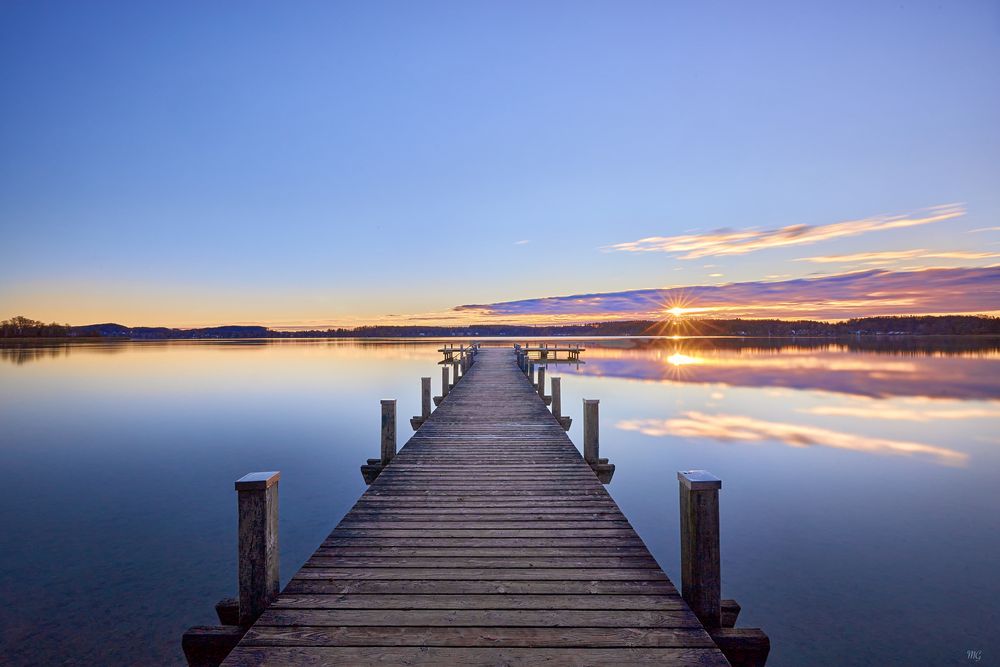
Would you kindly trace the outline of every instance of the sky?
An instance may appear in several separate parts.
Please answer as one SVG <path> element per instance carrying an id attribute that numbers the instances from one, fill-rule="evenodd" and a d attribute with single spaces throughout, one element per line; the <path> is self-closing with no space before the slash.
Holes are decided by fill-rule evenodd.
<path id="1" fill-rule="evenodd" d="M 581 321 L 651 315 L 837 318 L 889 313 L 1000 312 L 1000 6 L 995 2 L 293 2 L 10 2 L 0 3 L 0 316 L 20 315 L 48 321 L 180 326 L 250 323 L 281 327 L 320 327 L 374 322 Z"/>

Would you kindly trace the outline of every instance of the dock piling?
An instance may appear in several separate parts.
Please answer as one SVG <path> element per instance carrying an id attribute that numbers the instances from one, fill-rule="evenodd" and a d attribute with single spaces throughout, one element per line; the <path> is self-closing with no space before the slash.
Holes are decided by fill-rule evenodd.
<path id="1" fill-rule="evenodd" d="M 421 417 L 425 420 L 430 417 L 432 409 L 431 404 L 431 377 L 421 377 Z"/>
<path id="2" fill-rule="evenodd" d="M 599 459 L 599 400 L 591 399 L 583 399 L 584 441 L 584 459 L 592 465 L 597 463 Z"/>
<path id="3" fill-rule="evenodd" d="M 381 429 L 380 458 L 368 458 L 366 464 L 361 465 L 361 472 L 366 484 L 371 485 L 382 471 L 391 461 L 395 457 L 397 447 L 396 432 L 396 399 L 382 399 L 381 404 Z M 416 429 L 420 425 L 413 423 L 419 418 L 413 417 L 410 424 Z"/>
<path id="4" fill-rule="evenodd" d="M 589 399 L 583 399 L 584 427 L 584 458 L 597 475 L 599 480 L 606 485 L 611 482 L 615 468 L 614 464 L 610 464 L 607 458 L 600 458 L 599 451 L 599 400 Z"/>
<path id="5" fill-rule="evenodd" d="M 721 479 L 704 470 L 678 471 L 680 499 L 681 559 L 681 574 L 682 596 L 705 626 L 711 628 L 721 627 L 721 580 L 719 518 L 719 491 L 722 485 Z"/>
<path id="6" fill-rule="evenodd" d="M 381 402 L 381 464 L 383 467 L 389 464 L 396 453 L 397 440 L 396 437 L 396 399 L 383 399 Z"/>
<path id="7" fill-rule="evenodd" d="M 550 381 L 551 385 L 551 406 L 552 414 L 565 430 L 569 429 L 572 421 L 570 417 L 562 415 L 561 406 L 561 378 L 557 376 L 553 376 Z"/>
<path id="8" fill-rule="evenodd" d="M 755 628 L 734 628 L 741 606 L 734 600 L 721 600 L 719 493 L 722 485 L 721 479 L 704 470 L 678 471 L 680 505 L 681 557 L 681 585 L 682 597 L 705 627 L 731 664 L 743 667 L 764 667 L 770 650 L 770 639 L 762 630 Z"/>
<path id="9" fill-rule="evenodd" d="M 429 418 L 432 410 L 431 403 L 432 399 L 431 394 L 431 377 L 421 377 L 421 415 L 410 418 L 410 422 L 414 432 Z"/>
<path id="10" fill-rule="evenodd" d="M 239 624 L 244 627 L 252 625 L 279 593 L 278 497 L 279 471 L 251 473 L 236 481 L 235 486 L 238 496 L 238 572 L 239 594 Z"/>

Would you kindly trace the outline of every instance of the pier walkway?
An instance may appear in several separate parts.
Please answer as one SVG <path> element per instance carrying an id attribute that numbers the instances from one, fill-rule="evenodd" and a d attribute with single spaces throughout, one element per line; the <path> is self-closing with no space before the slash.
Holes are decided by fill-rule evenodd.
<path id="1" fill-rule="evenodd" d="M 465 374 L 231 652 L 223 665 L 600 665 L 729 665 L 725 658 L 519 368 L 512 348 L 482 348 Z"/>

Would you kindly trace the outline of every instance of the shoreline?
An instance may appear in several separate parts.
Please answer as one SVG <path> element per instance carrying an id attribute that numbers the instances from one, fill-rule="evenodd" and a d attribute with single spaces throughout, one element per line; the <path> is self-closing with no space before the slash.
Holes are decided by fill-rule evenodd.
<path id="1" fill-rule="evenodd" d="M 855 340 L 860 339 L 951 338 L 974 339 L 1000 338 L 1000 333 L 950 334 L 931 334 L 892 332 L 886 333 L 877 332 L 855 334 L 765 335 L 604 335 L 600 334 L 584 335 L 546 335 L 474 336 L 465 335 L 401 336 L 272 336 L 237 337 L 202 336 L 160 337 L 89 336 L 20 337 L 0 338 L 0 345 L 11 343 L 136 342 L 223 341 L 296 341 L 305 340 L 432 341 L 449 340 L 510 341 L 555 339 L 566 340 L 630 340 L 634 339 L 661 340 L 717 339 L 724 340 Z"/>

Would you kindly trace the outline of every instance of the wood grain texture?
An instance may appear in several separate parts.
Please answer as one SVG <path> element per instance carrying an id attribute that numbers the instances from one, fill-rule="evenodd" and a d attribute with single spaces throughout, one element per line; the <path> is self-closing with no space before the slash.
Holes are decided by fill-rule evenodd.
<path id="1" fill-rule="evenodd" d="M 386 646 L 366 647 L 264 647 L 240 644 L 225 664 L 234 667 L 298 665 L 313 667 L 332 665 L 389 665 L 483 667 L 507 666 L 514 667 L 541 665 L 548 667 L 591 667 L 595 665 L 635 666 L 640 665 L 669 665 L 675 667 L 729 667 L 717 649 L 687 648 L 650 649 L 646 648 L 613 649 L 576 647 L 571 649 L 491 647 L 487 648 L 407 647 Z"/>
<path id="2" fill-rule="evenodd" d="M 596 664 L 727 665 L 725 658 L 583 458 L 519 365 L 513 349 L 485 348 L 467 356 L 463 375 L 453 374 L 453 386 L 333 531 L 231 653 L 225 665 L 411 664 L 416 665 L 591 665 Z"/>
<path id="3" fill-rule="evenodd" d="M 278 493 L 278 484 L 276 480 L 269 486 L 237 491 L 238 499 L 238 575 L 239 593 L 238 616 L 240 625 L 247 626 L 254 622 L 279 593 Z"/>

